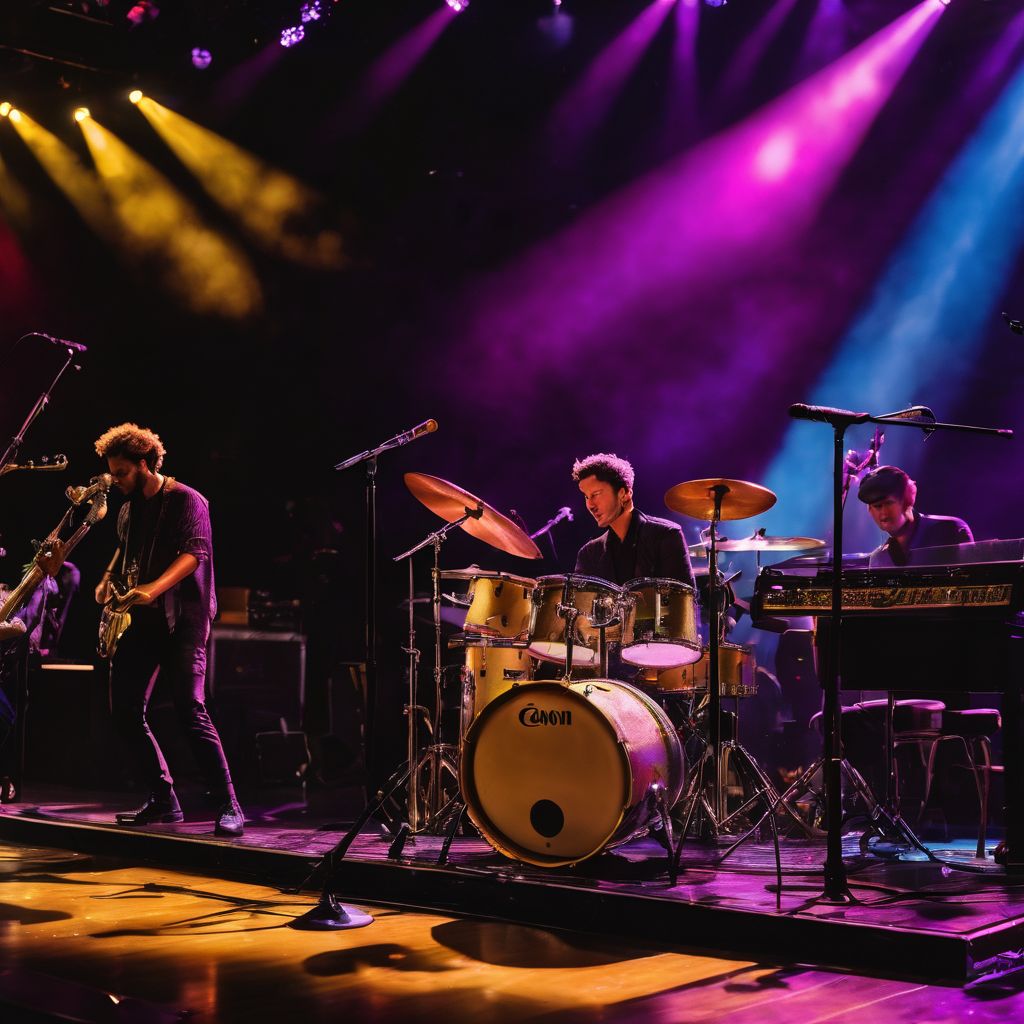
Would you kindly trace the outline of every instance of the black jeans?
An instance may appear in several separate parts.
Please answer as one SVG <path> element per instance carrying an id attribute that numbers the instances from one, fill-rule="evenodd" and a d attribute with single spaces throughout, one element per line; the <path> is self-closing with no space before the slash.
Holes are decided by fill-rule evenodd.
<path id="1" fill-rule="evenodd" d="M 162 610 L 158 608 L 138 607 L 132 610 L 132 624 L 121 640 L 112 664 L 110 692 L 112 714 L 115 728 L 127 745 L 138 780 L 157 797 L 169 796 L 173 783 L 165 758 L 147 722 L 147 709 L 157 678 L 172 698 L 179 723 L 186 733 L 194 756 L 212 796 L 220 802 L 235 798 L 230 773 L 218 732 L 205 707 L 206 648 L 210 627 L 207 619 L 197 624 L 179 620 L 173 631 L 169 629 Z"/>

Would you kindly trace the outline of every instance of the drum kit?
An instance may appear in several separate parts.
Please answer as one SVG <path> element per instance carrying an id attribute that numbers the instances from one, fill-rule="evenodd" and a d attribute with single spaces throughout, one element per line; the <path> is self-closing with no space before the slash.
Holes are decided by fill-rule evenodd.
<path id="1" fill-rule="evenodd" d="M 446 523 L 396 559 L 409 562 L 409 640 L 408 763 L 393 778 L 392 792 L 407 781 L 406 832 L 448 832 L 444 856 L 465 812 L 488 843 L 509 858 L 540 866 L 572 865 L 650 830 L 672 852 L 674 818 L 683 822 L 679 845 L 698 817 L 704 833 L 717 837 L 748 821 L 741 814 L 756 802 L 775 807 L 779 796 L 750 755 L 722 727 L 721 700 L 755 695 L 755 661 L 751 649 L 724 641 L 718 551 L 802 551 L 822 544 L 812 538 L 771 538 L 760 532 L 743 541 L 718 540 L 719 522 L 756 516 L 775 504 L 775 494 L 755 484 L 730 479 L 694 480 L 673 487 L 665 497 L 669 509 L 710 524 L 705 546 L 708 562 L 708 643 L 703 643 L 696 587 L 674 579 L 638 578 L 620 586 L 603 579 L 572 573 L 530 577 L 484 568 L 441 569 L 441 545 L 458 528 L 500 551 L 535 560 L 542 555 L 525 530 L 475 495 L 439 477 L 409 472 L 404 479 L 411 494 Z M 433 547 L 434 707 L 418 704 L 413 554 Z M 462 632 L 448 645 L 462 648 L 458 742 L 443 742 L 442 599 L 466 609 Z M 746 775 L 755 792 L 737 810 L 729 808 L 729 773 Z M 628 681 L 609 677 L 609 647 L 614 648 Z M 442 594 L 442 583 L 466 585 L 464 595 Z M 699 750 L 694 768 L 686 770 L 686 747 Z M 424 721 L 429 740 L 421 750 L 417 721 Z"/>

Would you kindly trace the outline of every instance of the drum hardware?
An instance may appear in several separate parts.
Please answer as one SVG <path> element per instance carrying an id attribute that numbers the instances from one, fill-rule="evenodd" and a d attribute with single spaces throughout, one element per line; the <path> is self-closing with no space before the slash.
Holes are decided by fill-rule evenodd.
<path id="1" fill-rule="evenodd" d="M 541 576 L 536 582 L 529 631 L 529 652 L 538 660 L 566 665 L 567 669 L 598 667 L 602 659 L 602 633 L 605 642 L 604 658 L 607 662 L 607 643 L 619 640 L 631 627 L 633 608 L 621 588 L 603 579 L 576 574 Z"/>
<path id="2" fill-rule="evenodd" d="M 458 746 L 442 742 L 441 732 L 443 672 L 442 668 L 440 548 L 451 532 L 459 528 L 499 549 L 522 557 L 541 558 L 539 549 L 517 525 L 481 499 L 445 480 L 424 474 L 409 473 L 403 478 L 414 497 L 447 522 L 393 561 L 409 561 L 409 643 L 402 651 L 408 656 L 409 697 L 404 709 L 407 722 L 407 761 L 391 777 L 339 843 L 334 855 L 341 858 L 370 816 L 377 814 L 402 786 L 407 784 L 406 820 L 392 830 L 395 838 L 388 856 L 398 857 L 408 837 L 429 828 L 441 829 L 448 820 L 455 829 L 463 813 L 460 793 L 446 790 L 442 779 L 449 777 L 458 785 Z M 432 711 L 417 702 L 418 671 L 421 653 L 416 647 L 414 613 L 415 598 L 413 556 L 427 546 L 433 546 L 432 597 L 434 636 L 434 677 L 435 703 Z M 443 578 L 501 578 L 530 584 L 534 581 L 473 569 L 449 571 Z M 477 647 L 505 639 L 500 636 L 469 635 L 464 639 Z M 428 744 L 420 754 L 419 733 L 420 720 L 428 735 Z"/>
<path id="3" fill-rule="evenodd" d="M 760 514 L 774 505 L 777 497 L 770 490 L 749 482 L 719 478 L 685 482 L 670 489 L 664 498 L 668 508 L 690 517 L 708 520 L 708 594 L 709 624 L 707 710 L 708 736 L 691 785 L 683 802 L 686 810 L 678 842 L 670 862 L 670 879 L 676 878 L 685 840 L 699 808 L 705 829 L 716 838 L 738 821 L 738 812 L 728 811 L 725 791 L 727 770 L 726 759 L 734 763 L 740 773 L 746 773 L 755 793 L 746 806 L 760 801 L 772 808 L 778 794 L 749 753 L 735 740 L 722 743 L 720 652 L 722 641 L 720 627 L 721 611 L 719 603 L 722 586 L 718 566 L 718 526 L 721 521 L 741 519 Z M 781 891 L 781 858 L 778 846 L 778 834 L 774 814 L 768 816 L 775 846 L 778 880 Z"/>
<path id="4" fill-rule="evenodd" d="M 441 545 L 450 533 L 472 519 L 481 520 L 484 514 L 484 505 L 480 501 L 475 508 L 466 506 L 461 516 L 451 519 L 407 551 L 394 557 L 393 561 L 409 560 L 410 610 L 410 643 L 406 651 L 409 657 L 409 700 L 404 710 L 407 717 L 407 738 L 408 786 L 407 819 L 403 826 L 413 833 L 419 832 L 442 821 L 457 797 L 444 799 L 441 775 L 446 771 L 454 781 L 458 779 L 457 751 L 441 742 L 442 690 L 440 556 Z M 434 624 L 434 665 L 435 703 L 432 719 L 429 711 L 416 701 L 418 666 L 421 653 L 415 646 L 415 636 L 412 624 L 412 602 L 414 598 L 414 574 L 412 557 L 426 546 L 432 546 L 434 555 L 432 573 Z M 424 716 L 429 736 L 428 744 L 420 755 L 416 723 L 419 714 Z M 428 789 L 422 810 L 419 805 L 420 795 L 420 776 L 425 770 L 428 775 Z M 403 835 L 401 830 L 396 837 L 396 843 Z"/>
<path id="5" fill-rule="evenodd" d="M 647 668 L 671 668 L 693 663 L 703 657 L 699 633 L 696 596 L 694 588 L 680 581 L 656 578 L 639 578 L 626 583 L 623 588 L 625 597 L 632 602 L 633 610 L 630 624 L 623 630 L 621 657 L 625 663 Z"/>

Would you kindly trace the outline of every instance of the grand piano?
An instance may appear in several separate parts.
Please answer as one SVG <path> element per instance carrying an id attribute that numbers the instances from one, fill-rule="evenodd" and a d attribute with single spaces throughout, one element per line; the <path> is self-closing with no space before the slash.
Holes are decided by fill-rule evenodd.
<path id="1" fill-rule="evenodd" d="M 840 636 L 840 686 L 845 689 L 898 689 L 939 693 L 1001 692 L 1007 829 L 1007 870 L 1024 873 L 1024 769 L 1021 697 L 1024 665 L 1024 537 L 913 550 L 906 566 L 870 568 L 867 555 L 844 555 L 842 562 L 842 624 Z M 753 622 L 811 616 L 817 619 L 816 640 L 823 654 L 831 640 L 831 555 L 791 559 L 760 571 L 750 609 Z"/>

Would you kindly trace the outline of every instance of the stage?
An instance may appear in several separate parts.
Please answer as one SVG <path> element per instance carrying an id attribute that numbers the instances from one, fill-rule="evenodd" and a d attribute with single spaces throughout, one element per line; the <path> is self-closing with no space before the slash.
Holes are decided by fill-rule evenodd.
<path id="1" fill-rule="evenodd" d="M 677 885 L 669 885 L 665 852 L 651 839 L 635 840 L 572 868 L 544 869 L 509 861 L 479 838 L 456 837 L 447 864 L 437 864 L 442 837 L 411 837 L 397 858 L 388 858 L 391 838 L 368 830 L 359 835 L 333 873 L 331 887 L 342 899 L 609 936 L 621 941 L 665 943 L 703 954 L 738 956 L 770 963 L 797 963 L 903 978 L 961 984 L 1016 968 L 1024 938 L 1024 886 L 990 861 L 976 862 L 970 841 L 937 846 L 938 856 L 969 871 L 924 861 L 892 862 L 860 853 L 857 834 L 847 835 L 843 850 L 855 903 L 844 907 L 819 903 L 824 840 L 782 840 L 783 888 L 780 907 L 776 905 L 774 852 L 770 843 L 748 843 L 717 868 L 711 863 L 724 848 L 694 841 L 685 848 Z M 110 824 L 120 801 L 103 794 L 48 793 L 46 801 L 5 805 L 0 814 L 0 841 L 52 848 L 234 878 L 244 878 L 287 889 L 317 892 L 324 879 L 313 867 L 343 836 L 343 823 L 265 815 L 251 803 L 245 836 L 231 842 L 214 838 L 212 818 L 131 830 Z"/>

